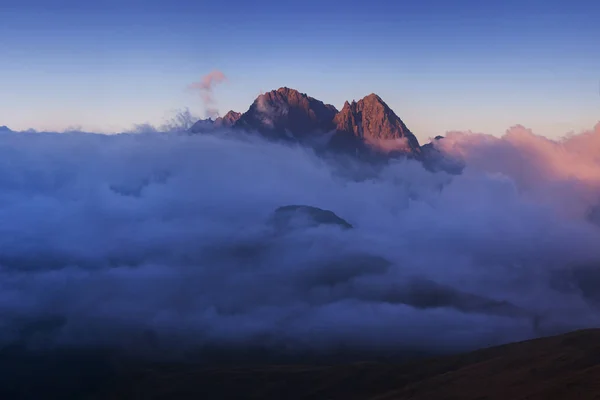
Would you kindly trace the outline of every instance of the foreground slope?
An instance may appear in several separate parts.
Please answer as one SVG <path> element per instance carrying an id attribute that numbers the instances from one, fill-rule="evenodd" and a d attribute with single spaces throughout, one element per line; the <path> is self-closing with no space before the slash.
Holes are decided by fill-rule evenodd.
<path id="1" fill-rule="evenodd" d="M 151 399 L 357 399 L 380 400 L 403 399 L 591 399 L 600 397 L 600 330 L 585 330 L 562 335 L 485 349 L 461 355 L 418 361 L 406 364 L 362 363 L 326 366 L 280 366 L 208 368 L 192 363 L 154 363 L 138 361 L 125 361 L 100 355 L 84 357 L 71 354 L 62 357 L 38 356 L 16 359 L 6 355 L 0 358 L 2 383 L 0 393 L 1 398 L 43 398 L 118 399 L 130 398 Z"/>

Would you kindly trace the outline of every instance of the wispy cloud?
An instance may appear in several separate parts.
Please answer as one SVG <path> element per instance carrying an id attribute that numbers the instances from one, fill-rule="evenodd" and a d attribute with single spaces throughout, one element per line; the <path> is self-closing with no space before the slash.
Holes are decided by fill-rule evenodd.
<path id="1" fill-rule="evenodd" d="M 217 85 L 227 81 L 227 79 L 224 73 L 218 70 L 214 70 L 202 77 L 201 81 L 194 82 L 187 87 L 189 89 L 200 93 L 205 109 L 206 116 L 212 118 L 218 116 L 218 110 L 211 106 L 216 103 L 213 90 Z"/>

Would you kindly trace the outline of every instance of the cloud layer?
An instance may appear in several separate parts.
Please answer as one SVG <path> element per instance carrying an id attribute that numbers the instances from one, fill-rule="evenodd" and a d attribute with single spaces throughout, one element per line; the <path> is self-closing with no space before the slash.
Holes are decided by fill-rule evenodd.
<path id="1" fill-rule="evenodd" d="M 255 346 L 288 351 L 321 351 L 339 349 L 445 351 L 462 350 L 599 324 L 596 288 L 600 281 L 600 229 L 594 218 L 600 198 L 600 125 L 590 131 L 555 143 L 518 126 L 501 138 L 467 133 L 451 133 L 436 145 L 443 154 L 467 165 L 460 176 L 428 172 L 417 161 L 397 161 L 380 170 L 364 165 L 335 165 L 318 158 L 310 150 L 265 142 L 252 137 L 147 133 L 108 136 L 78 133 L 8 133 L 0 136 L 0 344 L 23 342 L 31 346 L 62 345 L 114 345 L 189 349 L 201 346 Z M 327 225 L 276 232 L 267 223 L 277 207 L 299 203 L 331 210 L 354 226 L 352 230 Z"/>

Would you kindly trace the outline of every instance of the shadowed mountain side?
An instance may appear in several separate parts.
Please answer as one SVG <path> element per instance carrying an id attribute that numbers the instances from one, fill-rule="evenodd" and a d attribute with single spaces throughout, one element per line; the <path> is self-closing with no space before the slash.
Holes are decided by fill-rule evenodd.
<path id="1" fill-rule="evenodd" d="M 256 131 L 266 137 L 276 139 L 284 139 L 301 140 L 304 136 L 316 133 L 325 133 L 331 131 L 334 127 L 333 119 L 337 111 L 335 107 L 320 101 L 290 88 L 282 87 L 259 96 L 250 107 L 236 122 L 234 127 L 252 131 Z"/>
<path id="2" fill-rule="evenodd" d="M 485 349 L 465 354 L 396 364 L 391 361 L 347 364 L 239 366 L 235 367 L 212 367 L 192 362 L 153 362 L 96 352 L 78 354 L 74 352 L 29 354 L 25 356 L 5 350 L 0 358 L 0 396 L 7 399 L 115 399 L 132 398 L 155 399 L 196 399 L 200 398 L 247 399 L 308 399 L 381 400 L 404 399 L 488 399 L 493 400 L 518 399 L 596 399 L 600 394 L 600 330 L 584 330 L 566 334 Z"/>
<path id="3" fill-rule="evenodd" d="M 421 156 L 420 158 L 425 168 L 433 172 L 442 171 L 452 174 L 461 174 L 465 166 L 459 161 L 450 158 L 436 147 L 441 140 L 445 140 L 443 136 L 436 136 L 431 142 L 421 146 Z"/>

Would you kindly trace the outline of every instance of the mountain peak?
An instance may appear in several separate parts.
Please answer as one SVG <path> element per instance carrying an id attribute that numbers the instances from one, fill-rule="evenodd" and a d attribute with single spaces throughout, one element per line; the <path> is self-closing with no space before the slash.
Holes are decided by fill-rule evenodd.
<path id="1" fill-rule="evenodd" d="M 241 116 L 242 115 L 241 113 L 230 110 L 223 117 L 219 117 L 214 121 L 216 125 L 224 127 L 230 127 L 234 125 Z"/>
<path id="2" fill-rule="evenodd" d="M 12 130 L 6 126 L 4 125 L 2 126 L 0 126 L 0 132 L 12 132 Z"/>
<path id="3" fill-rule="evenodd" d="M 362 100 L 365 101 L 369 102 L 370 101 L 376 101 L 385 104 L 383 100 L 382 100 L 380 96 L 374 93 L 371 93 L 363 98 Z"/>
<path id="4" fill-rule="evenodd" d="M 398 118 L 388 105 L 383 100 L 380 96 L 374 93 L 371 93 L 361 99 L 357 102 L 353 100 L 352 105 L 360 109 L 373 108 L 379 108 L 383 109 L 386 114 L 392 115 Z"/>
<path id="5" fill-rule="evenodd" d="M 338 136 L 347 138 L 354 137 L 369 142 L 374 142 L 382 140 L 391 140 L 406 139 L 406 152 L 413 153 L 419 153 L 419 144 L 416 138 L 404 123 L 384 101 L 376 93 L 371 93 L 357 102 L 345 103 L 343 108 L 335 117 L 336 128 L 338 132 Z"/>
<path id="6" fill-rule="evenodd" d="M 298 94 L 304 96 L 308 96 L 304 93 L 300 93 L 298 90 L 291 88 L 287 87 L 283 86 L 285 87 L 281 87 L 278 89 L 274 91 L 276 92 L 288 95 L 293 93 L 294 94 Z"/>
<path id="7" fill-rule="evenodd" d="M 277 138 L 293 138 L 298 139 L 303 136 L 319 131 L 326 132 L 334 128 L 333 119 L 338 110 L 333 107 L 296 90 L 288 87 L 282 87 L 261 95 L 257 97 L 247 112 L 242 115 L 236 123 L 235 127 L 254 130 L 268 137 Z"/>
<path id="8" fill-rule="evenodd" d="M 311 100 L 314 101 L 321 102 L 309 96 L 305 93 L 300 92 L 299 90 L 283 86 L 275 90 L 272 90 L 259 96 L 256 100 L 262 99 L 266 99 L 270 101 L 277 102 L 283 102 L 287 103 L 296 104 L 301 103 L 306 101 L 310 102 Z"/>

